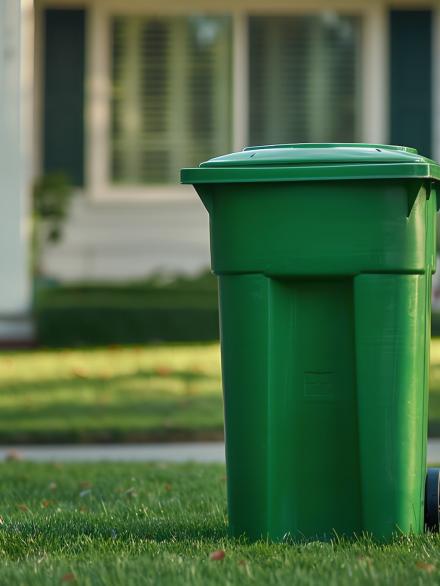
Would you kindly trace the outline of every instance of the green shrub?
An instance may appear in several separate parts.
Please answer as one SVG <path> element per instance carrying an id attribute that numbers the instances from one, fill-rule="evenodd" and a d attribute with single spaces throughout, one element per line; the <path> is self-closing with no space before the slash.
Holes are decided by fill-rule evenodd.
<path id="1" fill-rule="evenodd" d="M 157 275 L 143 282 L 120 284 L 99 284 L 87 283 L 51 287 L 40 285 L 37 289 L 35 297 L 35 311 L 38 342 L 42 345 L 52 347 L 109 344 L 134 344 L 158 341 L 205 341 L 219 339 L 216 278 L 206 273 L 195 278 L 181 277 L 169 280 Z"/>

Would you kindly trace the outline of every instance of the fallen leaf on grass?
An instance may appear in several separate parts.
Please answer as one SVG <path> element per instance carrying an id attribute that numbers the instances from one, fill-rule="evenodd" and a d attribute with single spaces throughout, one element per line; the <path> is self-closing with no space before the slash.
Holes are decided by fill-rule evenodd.
<path id="1" fill-rule="evenodd" d="M 77 366 L 72 368 L 71 373 L 77 378 L 83 379 L 87 379 L 88 377 L 88 373 L 85 368 L 80 366 Z"/>
<path id="2" fill-rule="evenodd" d="M 76 580 L 76 577 L 74 573 L 70 572 L 65 574 L 64 574 L 61 579 L 61 582 L 72 582 Z"/>
<path id="3" fill-rule="evenodd" d="M 159 365 L 154 368 L 155 375 L 156 374 L 160 376 L 168 376 L 172 373 L 172 369 L 170 367 L 162 365 Z"/>
<path id="4" fill-rule="evenodd" d="M 16 450 L 11 450 L 6 453 L 5 458 L 6 461 L 20 461 L 24 459 L 22 453 Z"/>
<path id="5" fill-rule="evenodd" d="M 41 505 L 43 508 L 47 508 L 52 505 L 55 504 L 55 501 L 50 499 L 43 499 L 41 503 Z"/>
<path id="6" fill-rule="evenodd" d="M 212 561 L 219 561 L 224 559 L 225 557 L 225 551 L 223 550 L 218 550 L 214 551 L 210 554 L 209 559 Z"/>
<path id="7" fill-rule="evenodd" d="M 416 562 L 416 567 L 421 570 L 426 571 L 424 572 L 430 573 L 434 572 L 436 570 L 436 566 L 430 563 L 420 561 L 422 562 Z"/>
<path id="8" fill-rule="evenodd" d="M 21 504 L 17 504 L 17 508 L 21 511 L 25 512 L 29 512 L 30 511 L 29 507 L 25 504 L 23 503 L 19 503 Z"/>

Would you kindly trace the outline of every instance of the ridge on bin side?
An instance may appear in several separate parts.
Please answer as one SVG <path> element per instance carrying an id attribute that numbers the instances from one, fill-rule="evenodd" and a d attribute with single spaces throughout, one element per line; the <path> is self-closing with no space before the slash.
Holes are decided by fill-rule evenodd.
<path id="1" fill-rule="evenodd" d="M 440 166 L 430 159 L 419 155 L 414 148 L 390 145 L 351 143 L 337 143 L 307 144 L 299 144 L 273 145 L 248 147 L 241 151 L 214 158 L 202 163 L 198 168 L 187 168 L 181 170 L 181 182 L 193 184 L 202 183 L 229 183 L 281 181 L 345 180 L 356 179 L 416 178 L 440 180 Z"/>

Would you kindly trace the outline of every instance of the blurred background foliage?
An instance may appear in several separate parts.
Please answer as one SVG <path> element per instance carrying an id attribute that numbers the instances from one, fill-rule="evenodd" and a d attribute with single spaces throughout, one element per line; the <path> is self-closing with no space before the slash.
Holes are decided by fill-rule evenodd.
<path id="1" fill-rule="evenodd" d="M 62 172 L 54 172 L 42 176 L 35 181 L 32 192 L 32 249 L 31 253 L 33 274 L 38 276 L 42 271 L 41 266 L 41 262 L 45 246 L 50 243 L 59 242 L 63 235 L 63 228 L 68 216 L 70 203 L 74 192 L 70 181 L 67 175 Z"/>
<path id="2" fill-rule="evenodd" d="M 135 344 L 166 341 L 202 341 L 217 340 L 219 336 L 217 290 L 217 278 L 207 271 L 194 277 L 184 276 L 167 277 L 158 273 L 144 280 L 124 283 L 79 283 L 72 285 L 62 285 L 48 279 L 37 281 L 35 293 L 35 313 L 38 344 L 43 346 L 58 347 L 110 344 Z"/>

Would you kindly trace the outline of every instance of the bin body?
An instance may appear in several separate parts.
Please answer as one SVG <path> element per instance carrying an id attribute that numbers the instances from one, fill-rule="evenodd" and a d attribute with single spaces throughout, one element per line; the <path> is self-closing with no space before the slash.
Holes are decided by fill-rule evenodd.
<path id="1" fill-rule="evenodd" d="M 241 167 L 227 162 L 223 168 L 212 164 L 181 177 L 194 184 L 210 214 L 212 268 L 219 278 L 220 322 L 224 400 L 229 522 L 232 535 L 274 539 L 328 539 L 337 535 L 353 536 L 368 532 L 378 539 L 388 539 L 394 532 L 419 533 L 424 529 L 431 282 L 435 261 L 436 180 L 434 167 L 416 177 L 406 169 L 394 176 L 367 176 L 357 161 L 334 164 L 319 161 L 304 165 L 303 161 L 279 165 L 281 181 L 269 166 L 263 158 L 274 151 L 272 146 L 262 156 L 263 162 Z M 391 151 L 392 163 L 378 162 L 379 174 L 394 164 L 394 153 L 402 153 L 405 165 L 418 166 L 414 151 Z M 377 146 L 320 145 L 319 149 L 373 149 L 380 153 Z M 298 152 L 311 146 L 284 147 Z M 252 180 L 252 173 L 260 175 L 263 179 Z M 244 168 L 244 180 L 236 179 Z M 225 172 L 220 182 L 219 168 Z"/>

